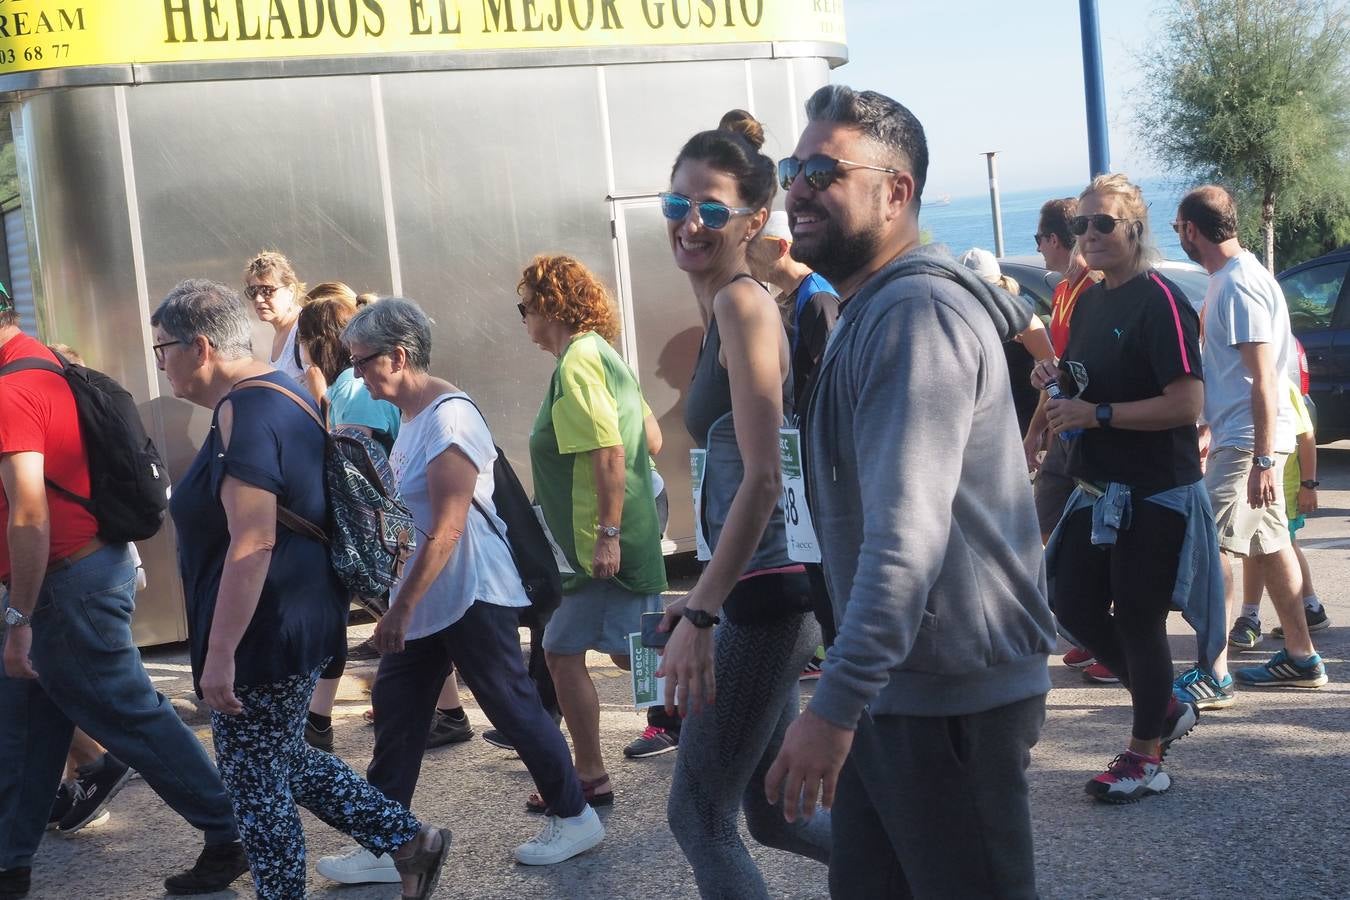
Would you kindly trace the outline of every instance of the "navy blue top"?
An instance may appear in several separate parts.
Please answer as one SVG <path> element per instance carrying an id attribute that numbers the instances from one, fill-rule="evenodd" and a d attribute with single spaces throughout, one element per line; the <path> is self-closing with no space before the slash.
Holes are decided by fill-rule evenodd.
<path id="1" fill-rule="evenodd" d="M 280 504 L 316 524 L 327 525 L 323 468 L 326 433 L 290 398 L 264 387 L 232 391 L 233 427 L 228 449 L 222 449 L 216 422 L 218 407 L 207 439 L 184 476 L 174 486 L 169 508 L 177 531 L 180 570 L 185 592 L 193 680 L 198 690 L 230 536 L 219 489 L 226 474 L 276 495 Z M 330 565 L 326 546 L 277 524 L 275 546 L 257 608 L 235 654 L 237 685 L 266 684 L 311 671 L 344 649 L 348 596 Z M 288 375 L 275 371 L 257 377 L 288 388 L 314 406 L 306 391 Z"/>

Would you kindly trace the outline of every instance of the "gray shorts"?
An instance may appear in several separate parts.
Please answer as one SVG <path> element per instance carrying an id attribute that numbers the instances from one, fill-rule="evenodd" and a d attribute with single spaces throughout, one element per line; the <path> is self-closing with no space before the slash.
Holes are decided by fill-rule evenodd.
<path id="1" fill-rule="evenodd" d="M 1209 453 L 1204 479 L 1217 526 L 1219 547 L 1223 550 L 1242 556 L 1263 556 L 1278 552 L 1291 544 L 1286 514 L 1283 486 L 1283 470 L 1289 454 L 1276 453 L 1274 479 L 1276 487 L 1274 503 L 1262 508 L 1252 508 L 1247 501 L 1248 481 L 1254 464 L 1252 451 L 1224 446 Z"/>
<path id="2" fill-rule="evenodd" d="M 591 650 L 612 654 L 629 655 L 628 635 L 640 631 L 640 618 L 643 612 L 659 612 L 664 609 L 660 594 L 635 594 L 611 582 L 591 580 L 577 592 L 564 595 L 558 609 L 553 613 L 543 636 L 543 646 L 546 652 L 562 655 L 575 655 Z"/>

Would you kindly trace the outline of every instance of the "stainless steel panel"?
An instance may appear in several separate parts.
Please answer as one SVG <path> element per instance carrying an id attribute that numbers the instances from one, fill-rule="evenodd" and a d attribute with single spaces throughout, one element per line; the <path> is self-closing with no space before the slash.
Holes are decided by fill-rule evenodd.
<path id="1" fill-rule="evenodd" d="M 793 82 L 793 60 L 755 60 L 744 63 L 749 68 L 753 93 L 753 113 L 764 125 L 765 141 L 762 152 L 775 161 L 791 154 L 800 133 L 800 122 L 805 120 L 804 114 L 794 115 L 795 88 Z M 781 190 L 775 200 L 775 208 L 782 208 Z"/>
<path id="2" fill-rule="evenodd" d="M 437 322 L 432 369 L 468 391 L 482 407 L 496 438 L 528 483 L 528 434 L 556 361 L 529 342 L 516 310 L 516 287 L 523 267 L 539 252 L 563 252 L 578 257 L 613 288 L 615 277 L 599 105 L 594 69 L 573 68 L 381 76 L 390 169 L 404 293 L 422 304 Z"/>
<path id="3" fill-rule="evenodd" d="M 818 42 L 757 42 L 753 43 L 592 47 L 496 51 L 492 50 L 362 56 L 295 58 L 290 59 L 213 61 L 90 66 L 0 75 L 0 94 L 47 89 L 95 85 L 182 82 L 451 70 L 555 67 L 764 58 L 821 57 L 836 67 L 847 60 L 847 47 L 842 43 Z"/>
<path id="4" fill-rule="evenodd" d="M 683 551 L 694 550 L 689 451 L 694 445 L 684 425 L 684 403 L 703 336 L 702 321 L 687 277 L 673 262 L 665 221 L 655 198 L 625 201 L 618 205 L 618 225 L 621 231 L 623 282 L 630 295 L 635 317 L 633 323 L 639 342 L 637 371 L 648 403 L 661 426 L 664 442 L 656 463 L 667 485 L 670 513 L 667 535 Z"/>
<path id="5" fill-rule="evenodd" d="M 149 433 L 165 448 L 158 389 L 148 381 L 143 334 L 145 329 L 132 262 L 132 236 L 129 225 L 124 161 L 119 148 L 116 88 L 106 87 L 37 95 L 25 100 L 22 110 L 25 161 L 19 172 L 26 181 L 25 198 L 31 198 L 35 231 L 29 236 L 36 254 L 34 262 L 44 340 L 69 344 L 83 355 L 88 364 L 117 378 L 137 399 Z M 138 644 L 180 641 L 186 634 L 172 529 L 139 546 L 150 583 L 138 598 L 134 629 Z"/>
<path id="6" fill-rule="evenodd" d="M 722 115 L 728 110 L 749 106 L 744 61 L 720 61 L 694 64 L 680 63 L 608 67 L 604 71 L 614 159 L 614 189 L 617 194 L 657 192 L 668 187 L 671 166 L 683 142 L 699 131 L 716 128 Z"/>
<path id="7" fill-rule="evenodd" d="M 821 59 L 799 59 L 792 61 L 791 69 L 798 106 L 798 114 L 802 128 L 806 125 L 805 105 L 810 96 L 820 87 L 830 83 L 846 83 L 850 81 L 848 70 L 841 73 L 832 73 L 826 61 Z M 866 85 L 852 85 L 859 90 L 867 89 Z"/>
<path id="8" fill-rule="evenodd" d="M 241 286 L 244 263 L 260 248 L 274 248 L 286 253 L 309 284 L 340 279 L 360 290 L 389 291 L 390 277 L 377 166 L 370 78 L 335 78 L 138 86 L 126 93 L 146 258 L 147 278 L 152 304 L 182 277 L 208 277 Z"/>

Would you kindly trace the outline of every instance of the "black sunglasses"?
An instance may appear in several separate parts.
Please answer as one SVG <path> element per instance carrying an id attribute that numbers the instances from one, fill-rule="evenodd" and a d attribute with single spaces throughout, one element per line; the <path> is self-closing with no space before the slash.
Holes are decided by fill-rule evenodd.
<path id="1" fill-rule="evenodd" d="M 528 312 L 527 306 L 523 303 L 517 303 L 516 306 L 523 322 L 525 320 Z"/>
<path id="2" fill-rule="evenodd" d="M 674 192 L 664 192 L 659 195 L 663 214 L 668 220 L 682 222 L 689 216 L 691 210 L 697 207 L 700 222 L 709 229 L 718 230 L 726 226 L 732 216 L 749 214 L 755 212 L 753 208 L 739 207 L 732 207 L 717 201 L 704 201 L 696 203 L 690 198 Z"/>
<path id="3" fill-rule="evenodd" d="M 1127 218 L 1118 218 L 1103 214 L 1097 214 L 1090 216 L 1075 216 L 1068 221 L 1069 229 L 1074 235 L 1081 236 L 1087 233 L 1089 225 L 1100 234 L 1109 234 L 1114 231 L 1117 224 L 1138 221 Z"/>
<path id="4" fill-rule="evenodd" d="M 381 351 L 360 358 L 354 357 L 350 357 L 350 362 L 354 375 L 360 375 L 365 367 L 374 360 L 379 357 L 386 354 L 389 351 Z"/>
<path id="5" fill-rule="evenodd" d="M 837 159 L 821 154 L 816 154 L 804 161 L 791 157 L 780 160 L 777 169 L 780 185 L 785 191 L 790 189 L 799 174 L 803 174 L 807 185 L 814 191 L 824 191 L 848 169 L 863 169 L 884 172 L 890 174 L 899 174 L 899 170 L 891 168 Z"/>

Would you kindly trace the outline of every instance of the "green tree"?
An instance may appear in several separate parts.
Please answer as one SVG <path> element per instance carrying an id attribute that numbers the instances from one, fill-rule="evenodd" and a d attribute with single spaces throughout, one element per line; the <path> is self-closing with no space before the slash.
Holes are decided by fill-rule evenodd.
<path id="1" fill-rule="evenodd" d="M 1139 58 L 1144 79 L 1138 113 L 1153 154 L 1176 175 L 1225 184 L 1240 197 L 1254 199 L 1239 208 L 1259 210 L 1259 233 L 1267 267 L 1274 268 L 1277 223 L 1297 232 L 1315 223 L 1317 202 L 1345 189 L 1343 171 L 1350 154 L 1350 25 L 1344 0 L 1170 0 L 1160 17 L 1161 31 Z"/>

